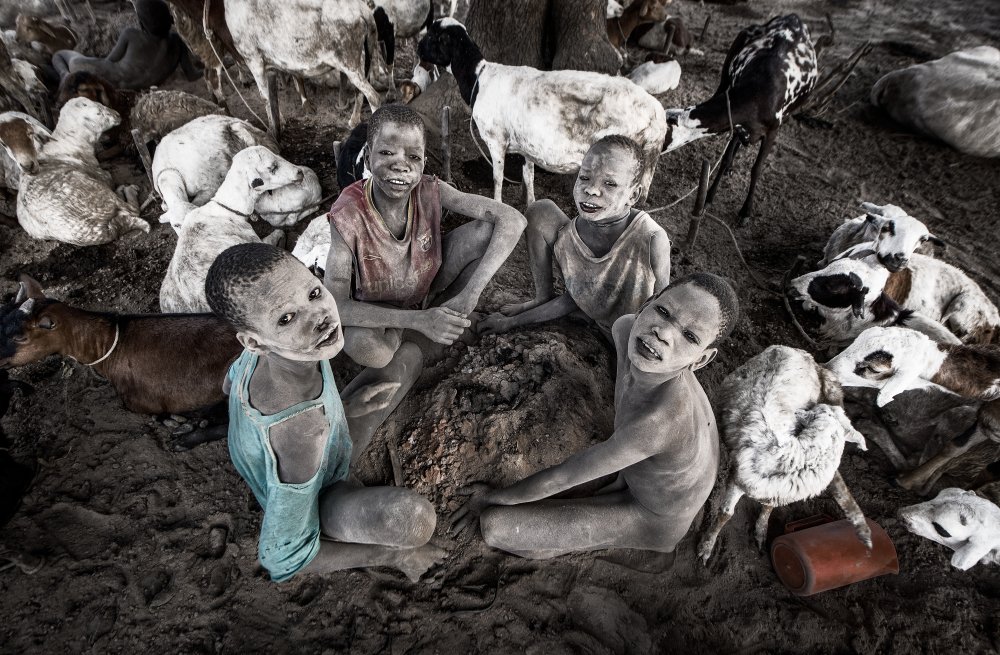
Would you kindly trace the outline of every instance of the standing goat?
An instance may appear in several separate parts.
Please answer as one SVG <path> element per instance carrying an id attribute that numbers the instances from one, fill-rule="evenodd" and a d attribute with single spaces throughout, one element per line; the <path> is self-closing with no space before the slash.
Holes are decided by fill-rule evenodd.
<path id="1" fill-rule="evenodd" d="M 592 143 L 603 136 L 617 134 L 630 137 L 641 146 L 645 155 L 640 180 L 645 198 L 654 174 L 659 150 L 666 132 L 664 109 L 657 100 L 625 78 L 573 70 L 543 71 L 523 66 L 509 66 L 486 61 L 462 24 L 449 18 L 435 20 L 417 48 L 422 60 L 450 69 L 455 77 L 461 94 L 472 110 L 472 116 L 489 150 L 493 168 L 494 199 L 501 202 L 505 156 L 509 152 L 522 154 L 525 158 L 523 173 L 527 202 L 534 202 L 534 164 L 555 173 L 575 173 Z"/>
<path id="2" fill-rule="evenodd" d="M 772 147 L 778 130 L 785 118 L 805 102 L 818 80 L 817 59 L 807 28 L 795 14 L 774 18 L 764 25 L 755 25 L 741 31 L 731 46 L 724 63 L 719 87 L 711 98 L 692 107 L 667 111 L 668 133 L 663 149 L 670 151 L 705 136 L 732 132 L 717 173 L 708 191 L 706 202 L 712 202 L 722 177 L 730 172 L 735 154 L 740 147 L 761 143 L 752 169 L 747 197 L 738 215 L 744 225 L 752 214 L 754 193 L 766 158 Z"/>
<path id="3" fill-rule="evenodd" d="M 718 534 L 732 516 L 740 499 L 745 495 L 764 506 L 755 526 L 758 546 L 763 547 L 772 508 L 812 498 L 828 489 L 852 523 L 859 540 L 871 548 L 871 534 L 863 513 L 853 498 L 838 470 L 845 442 L 851 442 L 866 450 L 865 439 L 852 426 L 843 409 L 843 392 L 835 376 L 816 363 L 806 351 L 774 345 L 747 362 L 724 379 L 720 392 L 723 402 L 720 425 L 732 461 L 729 482 L 718 513 L 698 546 L 698 555 L 706 562 L 710 557 Z"/>

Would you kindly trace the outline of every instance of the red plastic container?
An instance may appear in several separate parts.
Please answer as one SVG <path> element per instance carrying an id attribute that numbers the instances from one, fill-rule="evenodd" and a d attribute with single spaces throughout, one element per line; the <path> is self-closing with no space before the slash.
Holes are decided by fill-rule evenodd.
<path id="1" fill-rule="evenodd" d="M 847 519 L 834 521 L 821 515 L 786 525 L 786 534 L 778 537 L 772 542 L 771 551 L 772 564 L 779 579 L 793 593 L 800 596 L 808 596 L 886 574 L 899 572 L 898 558 L 894 545 L 885 530 L 870 519 L 866 519 L 872 534 L 872 548 L 870 552 L 857 537 L 852 524 Z"/>

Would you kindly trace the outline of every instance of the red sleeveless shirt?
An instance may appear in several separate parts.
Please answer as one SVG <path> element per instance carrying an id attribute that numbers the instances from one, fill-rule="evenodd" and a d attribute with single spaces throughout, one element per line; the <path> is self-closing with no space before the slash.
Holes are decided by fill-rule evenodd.
<path id="1" fill-rule="evenodd" d="M 398 239 L 390 232 L 371 199 L 370 190 L 371 179 L 355 182 L 343 190 L 331 208 L 327 218 L 351 250 L 354 258 L 354 300 L 387 303 L 403 308 L 420 308 L 442 263 L 441 242 L 441 204 L 438 178 L 424 174 L 410 195 L 406 228 L 402 239 Z"/>

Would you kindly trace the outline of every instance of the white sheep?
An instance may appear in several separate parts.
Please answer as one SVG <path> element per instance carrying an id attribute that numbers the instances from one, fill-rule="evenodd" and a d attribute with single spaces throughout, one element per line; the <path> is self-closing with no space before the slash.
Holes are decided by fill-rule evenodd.
<path id="1" fill-rule="evenodd" d="M 324 214 L 313 219 L 298 239 L 292 251 L 292 255 L 302 262 L 316 274 L 322 278 L 331 245 L 330 223 L 328 217 Z"/>
<path id="2" fill-rule="evenodd" d="M 843 394 L 836 377 L 819 365 L 804 351 L 774 344 L 726 377 L 720 389 L 722 404 L 720 419 L 721 431 L 731 459 L 730 476 L 719 511 L 699 545 L 698 554 L 705 562 L 709 559 L 719 532 L 732 516 L 739 500 L 745 495 L 763 505 L 756 527 L 757 544 L 763 548 L 771 509 L 814 497 L 828 489 L 854 526 L 858 539 L 871 548 L 871 534 L 862 512 L 853 498 L 838 470 L 845 442 L 855 443 L 864 451 L 866 446 L 863 436 L 853 428 L 842 407 Z"/>
<path id="3" fill-rule="evenodd" d="M 100 103 L 81 97 L 77 97 L 70 100 L 62 107 L 57 124 L 40 152 L 41 159 L 48 161 L 56 160 L 85 167 L 110 186 L 113 180 L 110 173 L 101 169 L 95 150 L 103 133 L 119 124 L 121 119 L 117 112 Z"/>
<path id="4" fill-rule="evenodd" d="M 221 252 L 235 244 L 260 241 L 250 224 L 249 218 L 259 197 L 268 191 L 299 181 L 303 175 L 301 169 L 276 155 L 264 146 L 253 146 L 237 153 L 222 184 L 208 203 L 191 211 L 182 223 L 176 247 L 160 289 L 160 307 L 163 312 L 177 312 L 198 313 L 211 311 L 205 295 L 205 279 L 212 263 Z M 283 235 L 277 230 L 267 241 L 273 241 Z"/>
<path id="5" fill-rule="evenodd" d="M 161 223 L 169 222 L 177 231 L 192 208 L 203 205 L 213 197 L 225 178 L 235 155 L 245 148 L 260 145 L 277 152 L 277 144 L 270 136 L 240 119 L 219 115 L 207 115 L 195 119 L 166 135 L 156 149 L 152 164 L 154 187 L 161 196 L 164 213 L 160 219 Z M 261 196 L 254 211 L 274 227 L 289 226 L 308 215 L 320 199 L 321 191 L 318 176 L 308 167 L 299 167 L 303 175 L 294 183 Z"/>
<path id="6" fill-rule="evenodd" d="M 934 499 L 899 510 L 898 515 L 908 531 L 948 547 L 954 551 L 951 561 L 952 566 L 964 571 L 978 563 L 987 564 L 1000 564 L 1000 507 L 973 492 L 955 488 L 946 488 L 941 490 Z"/>
<path id="7" fill-rule="evenodd" d="M 475 123 L 487 146 L 492 161 L 495 199 L 501 202 L 505 155 L 510 152 L 525 156 L 524 181 L 528 204 L 534 201 L 534 164 L 555 173 L 575 173 L 592 142 L 606 135 L 619 134 L 633 138 L 642 148 L 646 156 L 640 178 L 644 198 L 649 189 L 666 132 L 664 109 L 656 99 L 625 78 L 572 70 L 545 71 L 523 66 L 509 66 L 486 61 L 462 24 L 451 18 L 435 20 L 417 48 L 422 60 L 450 69 L 455 77 L 462 97 L 470 105 Z"/>
<path id="8" fill-rule="evenodd" d="M 679 85 L 681 74 L 681 68 L 678 62 L 673 60 L 661 63 L 648 61 L 636 67 L 628 74 L 628 78 L 634 83 L 652 95 L 660 95 L 674 89 Z"/>
<path id="9" fill-rule="evenodd" d="M 910 256 L 925 244 L 930 244 L 944 248 L 944 242 L 932 234 L 924 223 L 908 214 L 901 208 L 892 204 L 881 206 L 863 201 L 860 205 L 866 214 L 846 220 L 832 233 L 824 249 L 824 258 L 818 263 L 818 267 L 824 267 L 853 247 L 868 244 L 876 254 L 879 262 L 889 270 L 894 272 L 906 267 Z"/>
<path id="10" fill-rule="evenodd" d="M 902 487 L 923 492 L 927 492 L 940 476 L 947 463 L 988 440 L 1000 443 L 1000 349 L 996 346 L 973 346 L 937 343 L 922 334 L 903 328 L 869 328 L 840 354 L 830 360 L 826 366 L 837 375 L 843 385 L 879 388 L 876 404 L 881 407 L 891 402 L 904 391 L 936 386 L 971 400 L 984 401 L 978 410 L 976 426 L 972 431 L 960 435 L 947 444 L 934 456 L 909 473 L 896 480 Z"/>
<path id="11" fill-rule="evenodd" d="M 873 104 L 882 108 L 896 121 L 919 132 L 939 139 L 962 153 L 984 157 L 1000 157 L 1000 87 L 1000 49 L 985 45 L 955 52 L 938 59 L 891 72 L 875 82 L 870 95 Z"/>
<path id="12" fill-rule="evenodd" d="M 277 110 L 276 79 L 274 72 L 282 71 L 314 78 L 338 70 L 364 95 L 373 111 L 380 106 L 380 97 L 368 80 L 365 72 L 370 66 L 374 75 L 385 68 L 380 58 L 373 55 L 378 51 L 375 18 L 366 0 L 303 0 L 293 3 L 282 0 L 245 0 L 225 4 L 225 17 L 236 48 L 244 58 L 266 103 L 271 130 L 276 139 L 280 137 L 280 117 Z M 361 95 L 358 95 L 349 123 L 350 128 L 361 122 Z"/>

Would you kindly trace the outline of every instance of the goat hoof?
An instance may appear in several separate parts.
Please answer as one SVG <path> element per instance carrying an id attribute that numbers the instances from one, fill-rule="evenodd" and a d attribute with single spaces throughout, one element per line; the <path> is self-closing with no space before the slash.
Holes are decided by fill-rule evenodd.
<path id="1" fill-rule="evenodd" d="M 174 436 L 183 435 L 193 432 L 195 428 L 191 423 L 185 423 L 180 426 L 175 430 L 172 433 Z"/>
<path id="2" fill-rule="evenodd" d="M 170 418 L 163 420 L 163 425 L 168 428 L 174 429 L 179 427 L 180 424 L 176 421 Z"/>

